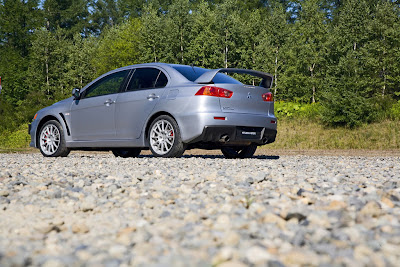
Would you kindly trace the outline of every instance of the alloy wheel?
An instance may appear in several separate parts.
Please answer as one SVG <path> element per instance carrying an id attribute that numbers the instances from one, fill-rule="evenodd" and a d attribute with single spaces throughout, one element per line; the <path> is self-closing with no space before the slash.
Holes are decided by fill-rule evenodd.
<path id="1" fill-rule="evenodd" d="M 174 129 L 172 125 L 169 121 L 163 119 L 156 122 L 153 126 L 150 131 L 150 144 L 153 150 L 159 154 L 162 155 L 167 154 L 172 148 L 174 144 L 175 136 Z"/>

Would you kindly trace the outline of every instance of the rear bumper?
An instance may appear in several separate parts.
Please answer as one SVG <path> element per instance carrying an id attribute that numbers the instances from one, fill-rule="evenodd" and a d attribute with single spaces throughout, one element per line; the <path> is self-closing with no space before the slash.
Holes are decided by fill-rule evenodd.
<path id="1" fill-rule="evenodd" d="M 203 142 L 220 142 L 221 136 L 228 135 L 231 142 L 238 141 L 248 141 L 260 144 L 273 142 L 275 140 L 277 125 L 277 118 L 272 114 L 251 114 L 219 112 L 205 112 L 201 113 L 197 112 L 197 113 L 186 114 L 176 117 L 180 129 L 183 142 L 190 144 L 190 143 Z"/>
<path id="2" fill-rule="evenodd" d="M 266 144 L 274 142 L 276 137 L 277 131 L 274 129 L 270 129 L 262 127 L 231 126 L 205 126 L 203 131 L 201 135 L 190 143 L 199 142 L 218 142 L 226 144 L 231 144 L 249 142 L 259 144 Z"/>

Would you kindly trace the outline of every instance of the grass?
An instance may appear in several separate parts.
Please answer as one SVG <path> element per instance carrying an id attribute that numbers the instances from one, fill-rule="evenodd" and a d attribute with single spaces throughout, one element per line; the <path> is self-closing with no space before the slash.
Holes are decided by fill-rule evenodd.
<path id="1" fill-rule="evenodd" d="M 322 149 L 326 150 L 333 149 L 352 149 L 375 150 L 395 150 L 400 149 L 400 121 L 391 121 L 389 120 L 378 123 L 367 124 L 355 129 L 341 128 L 327 128 L 318 123 L 307 120 L 281 119 L 278 125 L 278 131 L 277 138 L 275 142 L 266 146 L 269 149 Z"/>
<path id="2" fill-rule="evenodd" d="M 355 129 L 339 128 L 327 128 L 316 122 L 305 119 L 285 118 L 287 119 L 280 119 L 278 123 L 278 132 L 276 141 L 263 147 L 267 149 L 308 150 L 339 150 L 343 149 L 376 150 L 400 150 L 400 120 L 391 120 L 365 125 Z M 25 152 L 29 152 L 34 149 L 29 148 L 30 137 L 27 132 L 27 125 L 24 124 L 14 132 L 3 132 L 0 136 L 0 153 Z"/>

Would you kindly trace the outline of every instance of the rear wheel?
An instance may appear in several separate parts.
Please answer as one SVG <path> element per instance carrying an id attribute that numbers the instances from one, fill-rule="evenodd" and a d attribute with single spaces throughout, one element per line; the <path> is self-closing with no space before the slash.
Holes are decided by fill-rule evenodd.
<path id="1" fill-rule="evenodd" d="M 236 159 L 251 158 L 254 154 L 257 148 L 257 145 L 255 144 L 251 144 L 247 146 L 233 147 L 223 147 L 222 146 L 221 151 L 226 158 L 232 159 Z"/>
<path id="2" fill-rule="evenodd" d="M 70 149 L 66 147 L 66 144 L 63 130 L 61 125 L 58 121 L 50 120 L 43 125 L 40 131 L 39 136 L 39 148 L 42 154 L 46 157 L 66 157 L 70 153 Z"/>
<path id="3" fill-rule="evenodd" d="M 185 150 L 185 146 L 181 138 L 179 127 L 174 119 L 167 115 L 163 115 L 156 118 L 152 123 L 149 130 L 148 139 L 150 145 L 150 149 L 153 155 L 157 157 L 181 157 Z"/>
<path id="4" fill-rule="evenodd" d="M 113 156 L 125 158 L 132 157 L 136 157 L 140 155 L 141 149 L 139 148 L 122 148 L 118 149 L 113 149 L 112 152 L 115 155 Z"/>

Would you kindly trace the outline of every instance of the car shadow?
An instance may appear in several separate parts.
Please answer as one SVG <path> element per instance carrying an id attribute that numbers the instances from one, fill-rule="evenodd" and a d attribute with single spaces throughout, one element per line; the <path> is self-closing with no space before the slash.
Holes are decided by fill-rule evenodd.
<path id="1" fill-rule="evenodd" d="M 206 155 L 208 154 L 202 155 L 198 154 L 200 155 L 195 154 L 197 155 L 183 155 L 182 158 L 194 158 L 213 159 L 227 159 L 222 155 Z M 253 160 L 257 160 L 255 159 L 262 160 L 276 160 L 280 159 L 280 156 L 274 155 L 258 155 L 248 159 Z M 151 155 L 141 155 L 138 157 L 143 158 L 152 158 L 155 156 Z"/>

